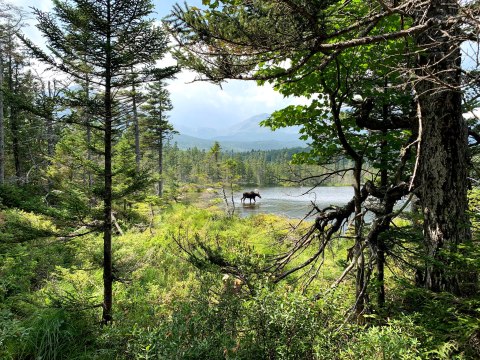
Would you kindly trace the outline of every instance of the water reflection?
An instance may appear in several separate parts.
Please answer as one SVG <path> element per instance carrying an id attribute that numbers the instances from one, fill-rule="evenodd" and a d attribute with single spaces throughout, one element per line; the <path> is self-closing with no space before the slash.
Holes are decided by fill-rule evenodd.
<path id="1" fill-rule="evenodd" d="M 248 200 L 243 205 L 240 201 L 243 192 L 254 190 L 252 189 L 245 189 L 240 192 L 234 194 L 236 213 L 243 217 L 255 214 L 264 213 L 269 213 L 282 215 L 291 218 L 299 219 L 304 217 L 312 208 L 312 201 L 318 208 L 323 208 L 332 205 L 344 205 L 353 198 L 353 187 L 320 187 L 313 190 L 308 187 L 296 187 L 292 188 L 280 187 L 258 188 L 262 199 L 257 198 L 255 203 Z"/>

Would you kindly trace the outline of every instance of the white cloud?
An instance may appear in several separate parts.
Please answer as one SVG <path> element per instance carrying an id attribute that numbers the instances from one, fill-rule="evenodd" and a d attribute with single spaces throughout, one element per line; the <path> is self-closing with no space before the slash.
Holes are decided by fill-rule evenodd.
<path id="1" fill-rule="evenodd" d="M 271 85 L 258 86 L 252 81 L 228 81 L 220 86 L 201 81 L 193 82 L 196 75 L 189 71 L 183 71 L 175 80 L 170 82 L 168 88 L 170 92 L 174 108 L 171 114 L 171 119 L 174 124 L 193 127 L 199 125 L 206 127 L 216 127 L 223 128 L 251 117 L 263 113 L 269 113 L 292 104 L 304 104 L 309 101 L 304 98 L 285 98 L 273 89 Z"/>
<path id="2" fill-rule="evenodd" d="M 174 108 L 170 115 L 171 121 L 175 125 L 194 127 L 210 127 L 223 128 L 251 117 L 263 113 L 270 113 L 291 104 L 304 104 L 309 101 L 304 98 L 285 99 L 282 95 L 274 91 L 270 85 L 258 86 L 254 82 L 240 81 L 230 81 L 220 86 L 205 82 L 191 82 L 197 77 L 195 73 L 183 70 L 176 79 L 169 82 L 168 88 L 171 93 L 171 97 Z M 24 28 L 24 34 L 37 45 L 43 45 L 44 41 L 39 32 L 34 25 L 35 21 L 29 7 L 33 5 L 31 0 L 6 0 L 30 12 L 28 22 L 29 26 Z M 165 0 L 160 2 L 155 1 L 159 18 L 165 16 L 176 1 L 172 0 Z M 50 11 L 53 5 L 51 0 L 35 0 L 33 6 L 43 11 Z M 169 54 L 158 64 L 162 66 L 174 65 L 175 62 Z M 201 5 L 199 0 L 192 0 L 187 3 Z M 41 64 L 37 68 L 42 69 Z"/>

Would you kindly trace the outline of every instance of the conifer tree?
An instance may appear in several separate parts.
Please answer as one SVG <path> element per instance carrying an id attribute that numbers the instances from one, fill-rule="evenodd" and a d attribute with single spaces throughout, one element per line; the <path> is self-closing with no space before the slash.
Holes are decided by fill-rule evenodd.
<path id="1" fill-rule="evenodd" d="M 102 323 L 107 324 L 112 321 L 112 287 L 114 278 L 112 270 L 112 201 L 114 197 L 112 190 L 112 146 L 115 134 L 115 122 L 120 115 L 114 106 L 116 91 L 120 88 L 131 86 L 131 69 L 135 69 L 138 84 L 151 80 L 158 71 L 154 70 L 153 65 L 156 60 L 162 57 L 166 50 L 166 38 L 161 29 L 155 26 L 151 17 L 153 6 L 151 0 L 54 0 L 54 7 L 51 13 L 35 10 L 39 28 L 45 38 L 50 53 L 46 53 L 23 37 L 24 41 L 38 58 L 69 75 L 80 80 L 85 80 L 85 68 L 88 68 L 89 82 L 103 98 L 102 106 L 94 110 L 102 120 L 104 166 L 103 173 L 104 182 L 103 197 L 103 223 L 104 245 L 103 275 L 104 289 Z"/>
<path id="2" fill-rule="evenodd" d="M 165 140 L 168 140 L 173 134 L 177 133 L 174 129 L 172 124 L 168 120 L 167 112 L 173 108 L 169 97 L 169 93 L 163 81 L 157 81 L 147 86 L 148 94 L 148 99 L 141 108 L 145 112 L 143 118 L 143 125 L 145 128 L 144 135 L 144 139 L 147 145 L 157 151 L 157 164 L 158 182 L 157 195 L 161 198 L 163 191 L 163 152 L 165 144 Z"/>

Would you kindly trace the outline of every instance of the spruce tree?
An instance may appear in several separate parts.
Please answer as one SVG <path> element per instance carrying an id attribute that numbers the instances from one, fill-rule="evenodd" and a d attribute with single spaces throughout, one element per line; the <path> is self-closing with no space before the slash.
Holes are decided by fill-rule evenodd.
<path id="1" fill-rule="evenodd" d="M 102 106 L 94 110 L 100 116 L 103 135 L 103 149 L 104 161 L 103 176 L 104 180 L 103 199 L 103 237 L 104 241 L 103 262 L 103 277 L 104 287 L 102 323 L 107 324 L 112 321 L 112 287 L 114 278 L 112 270 L 112 202 L 114 195 L 112 191 L 112 145 L 115 138 L 115 122 L 120 115 L 114 106 L 117 89 L 131 85 L 131 69 L 135 71 L 137 84 L 152 80 L 155 74 L 154 62 L 163 56 L 166 50 L 166 38 L 162 30 L 154 25 L 152 17 L 153 5 L 150 0 L 54 0 L 54 7 L 51 13 L 35 9 L 39 29 L 45 37 L 49 53 L 45 52 L 23 37 L 24 41 L 38 58 L 80 81 L 85 80 L 85 68 L 88 68 L 89 84 L 103 97 Z"/>
<path id="2" fill-rule="evenodd" d="M 157 171 L 158 175 L 157 194 L 161 198 L 163 191 L 163 153 L 165 142 L 176 132 L 171 124 L 168 120 L 167 112 L 173 108 L 169 97 L 169 93 L 163 81 L 158 81 L 148 85 L 148 99 L 141 108 L 145 112 L 143 118 L 143 126 L 145 127 L 144 138 L 146 145 L 156 150 L 157 154 Z"/>

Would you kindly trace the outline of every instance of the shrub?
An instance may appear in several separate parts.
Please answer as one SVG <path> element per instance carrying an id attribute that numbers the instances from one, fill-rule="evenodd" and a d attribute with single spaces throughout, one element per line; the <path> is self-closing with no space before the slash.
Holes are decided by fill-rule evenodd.
<path id="1" fill-rule="evenodd" d="M 273 291 L 266 288 L 257 295 L 244 303 L 244 315 L 240 321 L 241 336 L 239 349 L 235 357 L 241 359 L 314 359 L 314 346 L 318 334 L 323 330 L 324 318 L 314 302 L 298 293 L 289 291 Z"/>
<path id="2" fill-rule="evenodd" d="M 416 359 L 420 358 L 421 352 L 421 344 L 416 335 L 415 330 L 416 327 L 410 319 L 406 318 L 401 320 L 391 321 L 388 325 L 380 326 L 374 326 L 367 328 L 358 328 L 356 335 L 352 340 L 347 343 L 345 348 L 340 351 L 338 359 Z"/>

